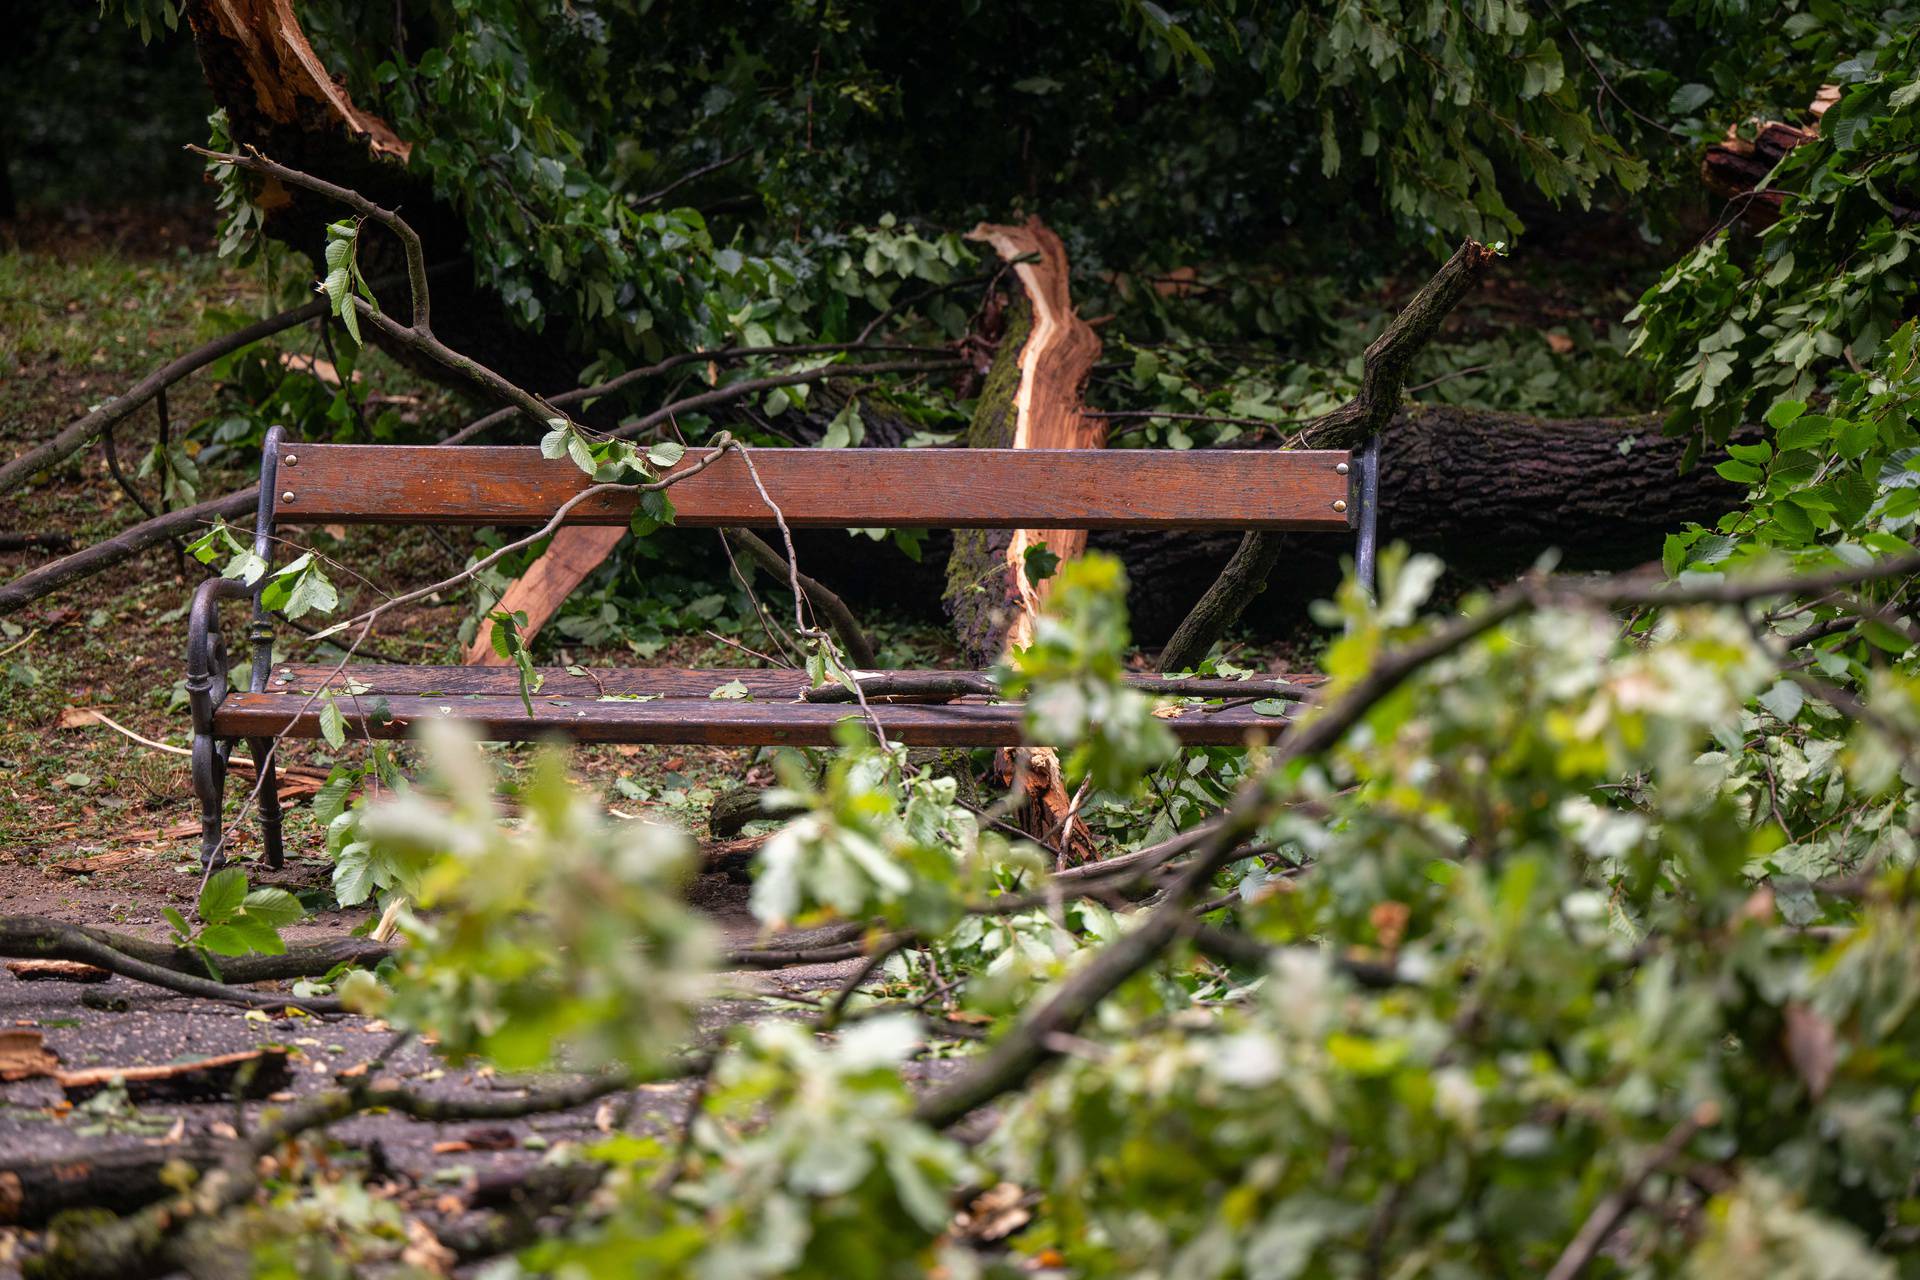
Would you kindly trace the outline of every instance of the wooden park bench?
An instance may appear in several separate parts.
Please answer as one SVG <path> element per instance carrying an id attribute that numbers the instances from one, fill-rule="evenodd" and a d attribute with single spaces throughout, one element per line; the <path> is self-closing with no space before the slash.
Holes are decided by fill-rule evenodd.
<path id="1" fill-rule="evenodd" d="M 192 710 L 194 779 L 202 809 L 203 857 L 218 853 L 226 760 L 242 740 L 269 774 L 257 790 L 268 865 L 281 865 L 280 815 L 270 749 L 276 736 L 321 737 L 319 689 L 331 678 L 350 734 L 402 738 L 418 720 L 461 718 L 491 741 L 561 737 L 588 742 L 822 746 L 856 706 L 802 700 L 809 682 L 804 672 L 760 669 L 549 669 L 529 715 L 512 667 L 274 664 L 270 613 L 260 603 L 264 575 L 253 588 L 223 577 L 202 582 L 191 604 L 187 690 Z M 1358 569 L 1371 572 L 1374 468 L 1371 456 L 1338 451 L 943 449 L 756 449 L 753 462 L 791 527 L 1118 528 L 1359 531 Z M 569 459 L 546 460 L 535 447 L 320 445 L 293 442 L 276 427 L 265 444 L 254 552 L 270 562 L 278 526 L 363 523 L 539 526 L 590 481 Z M 975 693 L 936 703 L 873 701 L 871 711 L 891 740 L 910 745 L 997 747 L 1022 743 L 1022 706 Z M 775 523 L 742 458 L 734 453 L 671 488 L 679 526 L 762 528 Z M 1271 736 L 1277 721 L 1251 704 L 1285 690 L 1270 680 L 1238 685 L 1253 696 L 1178 704 L 1166 724 L 1187 745 L 1239 745 L 1256 732 Z M 233 689 L 217 616 L 220 601 L 252 599 L 250 680 Z M 585 501 L 568 513 L 568 524 L 626 525 L 637 495 L 620 491 Z M 748 696 L 716 699 L 715 690 L 737 679 Z M 695 464 L 705 451 L 691 449 L 679 467 Z M 369 714 L 374 699 L 384 700 L 385 717 Z"/>

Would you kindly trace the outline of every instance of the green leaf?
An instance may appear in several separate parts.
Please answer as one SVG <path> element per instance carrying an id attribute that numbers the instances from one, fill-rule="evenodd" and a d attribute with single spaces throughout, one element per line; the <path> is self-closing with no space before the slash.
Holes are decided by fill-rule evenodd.
<path id="1" fill-rule="evenodd" d="M 243 931 L 234 925 L 222 923 L 210 926 L 201 931 L 196 941 L 202 948 L 219 955 L 235 956 L 247 954 L 254 950 Z"/>
<path id="2" fill-rule="evenodd" d="M 642 490 L 635 512 L 630 521 L 630 530 L 636 536 L 646 536 L 661 527 L 674 525 L 677 511 L 666 489 L 654 490 Z"/>
<path id="3" fill-rule="evenodd" d="M 710 700 L 737 700 L 746 699 L 750 696 L 748 688 L 740 679 L 734 679 L 723 684 L 714 689 L 709 695 Z"/>
<path id="4" fill-rule="evenodd" d="M 323 700 L 319 716 L 319 724 L 323 737 L 331 748 L 336 751 L 343 749 L 346 744 L 346 728 L 343 715 L 334 698 L 328 697 Z"/>
<path id="5" fill-rule="evenodd" d="M 192 931 L 187 922 L 178 910 L 170 906 L 162 906 L 162 913 L 169 924 L 177 938 L 183 941 L 190 939 Z"/>
<path id="6" fill-rule="evenodd" d="M 1777 431 L 1783 430 L 1801 417 L 1807 409 L 1805 402 L 1797 400 L 1781 400 L 1774 403 L 1765 415 L 1767 425 Z"/>
<path id="7" fill-rule="evenodd" d="M 245 874 L 238 868 L 229 867 L 216 872 L 208 879 L 198 899 L 197 912 L 201 920 L 209 924 L 217 924 L 229 921 L 239 909 L 247 896 L 247 882 Z"/>
<path id="8" fill-rule="evenodd" d="M 1873 645 L 1891 654 L 1904 654 L 1911 647 L 1906 637 L 1900 631 L 1877 619 L 1865 619 L 1862 624 L 1862 634 Z"/>
<path id="9" fill-rule="evenodd" d="M 269 924 L 244 916 L 221 928 L 231 930 L 245 948 L 252 953 L 275 955 L 285 953 L 286 947 L 277 930 Z"/>
<path id="10" fill-rule="evenodd" d="M 338 593 L 316 563 L 298 577 L 287 596 L 283 611 L 287 619 L 296 619 L 310 612 L 330 613 L 338 606 Z"/>
<path id="11" fill-rule="evenodd" d="M 305 910 L 293 894 L 283 889 L 263 886 L 248 893 L 241 904 L 248 919 L 276 929 L 296 922 L 304 917 Z"/>
<path id="12" fill-rule="evenodd" d="M 312 804 L 312 816 L 323 827 L 329 824 L 345 810 L 348 798 L 361 779 L 358 772 L 338 765 L 315 795 Z"/>
<path id="13" fill-rule="evenodd" d="M 1758 697 L 1759 703 L 1782 722 L 1792 722 L 1805 704 L 1804 694 L 1796 683 L 1782 679 Z"/>
<path id="14" fill-rule="evenodd" d="M 344 907 L 358 906 L 370 899 L 375 887 L 370 847 L 365 841 L 357 841 L 348 845 L 336 856 L 333 877 L 333 887 L 337 901 Z"/>
<path id="15" fill-rule="evenodd" d="M 1060 563 L 1061 558 L 1043 543 L 1036 543 L 1029 546 L 1024 553 L 1024 571 L 1028 582 L 1036 586 L 1054 575 Z"/>
<path id="16" fill-rule="evenodd" d="M 1685 116 L 1693 114 L 1713 97 L 1713 91 L 1708 85 L 1697 83 L 1685 83 L 1678 88 L 1669 96 L 1668 109 L 1672 114 Z"/>
<path id="17" fill-rule="evenodd" d="M 1743 461 L 1730 459 L 1715 466 L 1716 473 L 1726 480 L 1738 484 L 1750 485 L 1759 482 L 1763 474 L 1760 468 Z"/>
<path id="18" fill-rule="evenodd" d="M 650 463 L 656 467 L 664 469 L 670 468 L 678 464 L 686 453 L 685 447 L 676 441 L 661 441 L 653 444 L 648 448 L 647 457 Z"/>
<path id="19" fill-rule="evenodd" d="M 577 432 L 569 431 L 566 437 L 566 452 L 577 467 L 590 477 L 596 473 L 599 464 L 585 442 Z"/>

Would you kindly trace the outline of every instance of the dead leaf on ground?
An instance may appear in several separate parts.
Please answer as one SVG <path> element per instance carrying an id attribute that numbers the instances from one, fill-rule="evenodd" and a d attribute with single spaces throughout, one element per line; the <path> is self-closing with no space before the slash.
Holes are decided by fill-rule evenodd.
<path id="1" fill-rule="evenodd" d="M 56 722 L 56 728 L 64 730 L 82 728 L 97 722 L 96 712 L 91 709 L 68 705 L 60 710 Z"/>
<path id="2" fill-rule="evenodd" d="M 444 1245 L 426 1224 L 418 1218 L 409 1217 L 406 1222 L 408 1243 L 400 1255 L 403 1263 L 434 1275 L 446 1275 L 457 1261 L 455 1253 Z"/>
<path id="3" fill-rule="evenodd" d="M 0 1030 L 0 1081 L 10 1082 L 57 1073 L 59 1064 L 58 1057 L 45 1047 L 41 1030 Z"/>
<path id="4" fill-rule="evenodd" d="M 1573 351 L 1575 346 L 1574 341 L 1566 335 L 1555 332 L 1547 332 L 1544 337 L 1551 351 L 1557 355 L 1564 355 Z"/>
<path id="5" fill-rule="evenodd" d="M 106 852 L 79 859 L 49 864 L 52 870 L 67 875 L 89 875 L 139 861 L 146 856 L 140 851 L 123 849 Z"/>

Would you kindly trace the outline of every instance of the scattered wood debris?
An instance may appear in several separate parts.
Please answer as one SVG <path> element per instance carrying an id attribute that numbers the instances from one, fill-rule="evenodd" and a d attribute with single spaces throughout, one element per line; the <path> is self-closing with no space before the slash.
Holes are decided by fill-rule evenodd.
<path id="1" fill-rule="evenodd" d="M 50 981 L 84 983 L 98 983 L 108 981 L 112 976 L 110 972 L 95 966 L 75 961 L 22 959 L 8 961 L 5 967 L 20 981 Z"/>
<path id="2" fill-rule="evenodd" d="M 280 1049 L 264 1049 L 227 1054 L 190 1062 L 157 1066 L 109 1066 L 55 1074 L 68 1100 L 79 1102 L 120 1080 L 130 1100 L 136 1103 L 229 1099 L 235 1097 L 260 1098 L 287 1087 L 292 1075 L 287 1051 Z"/>

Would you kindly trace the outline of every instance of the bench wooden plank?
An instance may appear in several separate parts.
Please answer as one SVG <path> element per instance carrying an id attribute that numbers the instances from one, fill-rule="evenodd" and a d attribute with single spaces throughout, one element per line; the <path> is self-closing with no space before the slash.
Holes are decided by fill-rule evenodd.
<path id="1" fill-rule="evenodd" d="M 790 524 L 797 527 L 1114 528 L 1271 529 L 1332 532 L 1349 528 L 1347 451 L 1220 450 L 854 449 L 756 449 L 754 465 Z M 544 459 L 535 447 L 313 445 L 286 444 L 278 471 L 275 519 L 289 524 L 355 523 L 543 524 L 563 502 L 591 483 L 568 459 Z M 670 489 L 680 524 L 701 527 L 768 526 L 774 522 L 742 459 L 734 453 Z M 629 491 L 589 499 L 569 513 L 570 524 L 625 524 L 636 501 Z M 690 466 L 708 451 L 692 449 L 679 467 Z"/>
<path id="2" fill-rule="evenodd" d="M 803 671 L 760 668 L 580 668 L 589 674 L 573 675 L 564 667 L 540 667 L 544 682 L 540 696 L 591 698 L 603 695 L 657 695 L 669 698 L 708 698 L 718 687 L 737 680 L 757 699 L 794 700 L 802 694 L 810 682 Z M 308 694 L 324 687 L 361 690 L 368 697 L 386 694 L 430 695 L 485 695 L 518 697 L 519 675 L 513 667 L 356 663 L 337 674 L 335 664 L 282 664 L 271 669 L 267 691 L 279 694 Z M 1271 679 L 1293 685 L 1310 686 L 1324 682 L 1320 674 L 1282 675 Z M 1262 696 L 1268 680 L 1247 681 L 1246 697 Z M 1127 673 L 1129 683 L 1158 678 L 1146 673 Z M 913 674 L 933 674 L 923 669 L 913 669 Z"/>
<path id="3" fill-rule="evenodd" d="M 581 742 L 833 746 L 835 725 L 847 718 L 861 719 L 858 710 L 845 704 L 810 704 L 782 701 L 664 698 L 652 701 L 602 701 L 594 697 L 555 697 L 545 693 L 533 699 L 534 715 L 529 718 L 518 696 L 384 694 L 391 719 L 369 724 L 354 699 L 339 699 L 351 736 L 408 737 L 417 722 L 436 717 L 467 720 L 488 740 L 515 741 L 557 736 Z M 1021 706 L 971 700 L 944 704 L 885 704 L 873 710 L 891 738 L 908 745 L 1011 746 L 1021 743 Z M 273 736 L 290 727 L 292 737 L 319 738 L 319 703 L 296 694 L 231 693 L 214 714 L 218 735 L 245 738 Z M 1285 726 L 1285 718 L 1260 714 L 1246 704 L 1209 710 L 1195 705 L 1165 722 L 1181 741 L 1194 745 L 1244 745 L 1253 733 L 1271 739 Z"/>

